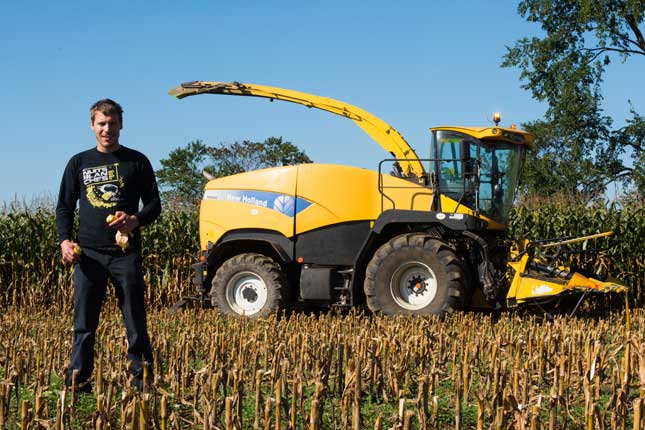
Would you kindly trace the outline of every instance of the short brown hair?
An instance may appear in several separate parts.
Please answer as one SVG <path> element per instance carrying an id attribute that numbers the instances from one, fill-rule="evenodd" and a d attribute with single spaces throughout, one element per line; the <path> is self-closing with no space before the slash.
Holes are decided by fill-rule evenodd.
<path id="1" fill-rule="evenodd" d="M 116 102 L 113 100 L 107 98 L 99 100 L 92 105 L 90 109 L 92 123 L 93 123 L 96 112 L 99 112 L 107 116 L 117 116 L 121 125 L 123 122 L 122 117 L 123 111 L 122 107 Z"/>

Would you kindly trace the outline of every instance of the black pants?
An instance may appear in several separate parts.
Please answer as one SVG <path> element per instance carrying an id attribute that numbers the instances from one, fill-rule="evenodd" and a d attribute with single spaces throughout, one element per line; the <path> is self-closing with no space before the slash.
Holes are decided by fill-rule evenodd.
<path id="1" fill-rule="evenodd" d="M 108 279 L 112 280 L 127 331 L 128 347 L 127 357 L 132 363 L 131 372 L 137 378 L 141 378 L 143 361 L 153 364 L 152 350 L 147 330 L 146 314 L 144 300 L 144 285 L 140 253 L 130 249 L 125 255 L 121 250 L 105 252 L 83 247 L 83 253 L 74 268 L 74 340 L 72 356 L 67 381 L 70 382 L 74 369 L 79 370 L 75 382 L 80 385 L 91 377 L 94 365 L 94 352 L 95 334 L 99 321 L 101 306 L 105 297 Z"/>

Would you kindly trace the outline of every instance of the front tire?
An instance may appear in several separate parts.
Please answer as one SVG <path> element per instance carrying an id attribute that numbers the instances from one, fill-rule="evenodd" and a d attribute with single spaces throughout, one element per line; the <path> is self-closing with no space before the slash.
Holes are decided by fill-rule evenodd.
<path id="1" fill-rule="evenodd" d="M 410 315 L 436 315 L 441 316 L 463 308 L 466 277 L 463 267 L 451 246 L 444 242 L 424 234 L 416 234 L 398 235 L 379 248 L 368 265 L 364 286 L 368 307 L 374 312 L 379 311 L 387 315 L 405 314 Z"/>
<path id="2" fill-rule="evenodd" d="M 280 266 L 273 259 L 261 254 L 248 253 L 238 255 L 229 259 L 217 270 L 213 280 L 210 294 L 212 305 L 222 313 L 228 315 L 256 318 L 266 317 L 280 309 L 282 300 L 282 294 L 286 287 L 286 279 Z"/>

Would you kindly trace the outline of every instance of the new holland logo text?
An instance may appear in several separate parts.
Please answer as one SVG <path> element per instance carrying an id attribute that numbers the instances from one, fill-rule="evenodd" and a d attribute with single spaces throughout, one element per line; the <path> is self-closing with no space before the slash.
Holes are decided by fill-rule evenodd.
<path id="1" fill-rule="evenodd" d="M 311 205 L 311 203 L 305 199 L 284 194 L 265 191 L 245 190 L 205 190 L 204 199 L 209 200 L 219 200 L 242 203 L 274 210 L 290 217 L 294 216 Z"/>

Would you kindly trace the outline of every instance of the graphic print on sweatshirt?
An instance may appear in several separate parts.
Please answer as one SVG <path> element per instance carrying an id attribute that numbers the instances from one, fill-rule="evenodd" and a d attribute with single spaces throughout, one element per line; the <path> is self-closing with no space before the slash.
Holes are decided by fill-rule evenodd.
<path id="1" fill-rule="evenodd" d="M 118 163 L 109 165 L 82 169 L 83 182 L 85 186 L 87 200 L 93 206 L 99 208 L 111 208 L 116 206 L 120 200 L 120 191 L 123 186 L 123 179 L 119 177 L 118 168 Z"/>

